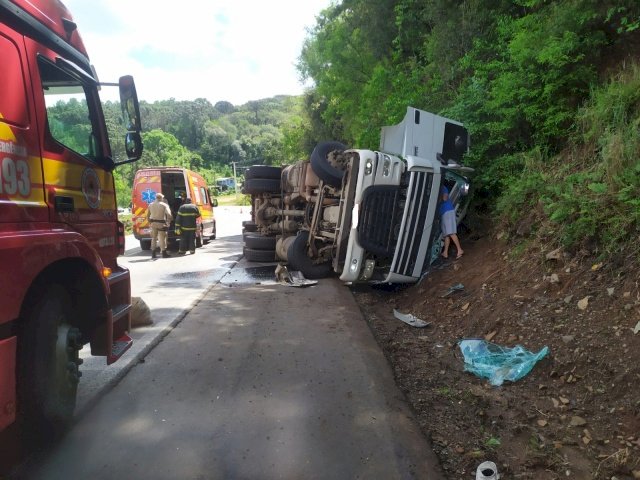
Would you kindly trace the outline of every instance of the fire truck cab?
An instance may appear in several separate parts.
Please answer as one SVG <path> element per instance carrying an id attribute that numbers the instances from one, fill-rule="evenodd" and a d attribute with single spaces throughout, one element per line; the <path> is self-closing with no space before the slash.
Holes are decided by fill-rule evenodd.
<path id="1" fill-rule="evenodd" d="M 71 14 L 59 0 L 0 0 L 0 212 L 0 392 L 0 431 L 18 419 L 24 426 L 37 427 L 40 434 L 63 426 L 73 415 L 81 362 L 78 352 L 86 344 L 90 344 L 92 355 L 105 356 L 108 364 L 117 361 L 130 346 L 130 276 L 128 270 L 117 265 L 117 257 L 124 252 L 124 227 L 118 220 L 113 171 L 118 164 L 137 160 L 142 154 L 138 100 L 132 76 L 121 77 L 119 84 L 99 84 Z M 119 86 L 122 111 L 125 121 L 120 158 L 113 155 L 98 91 L 101 85 Z"/>

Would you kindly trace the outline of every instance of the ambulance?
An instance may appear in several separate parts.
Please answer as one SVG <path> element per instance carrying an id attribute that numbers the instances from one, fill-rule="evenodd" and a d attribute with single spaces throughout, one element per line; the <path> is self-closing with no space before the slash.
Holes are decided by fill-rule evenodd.
<path id="1" fill-rule="evenodd" d="M 132 193 L 132 218 L 133 234 L 140 243 L 141 250 L 149 251 L 151 247 L 151 228 L 147 218 L 147 211 L 149 204 L 155 200 L 157 193 L 162 193 L 170 207 L 174 220 L 183 198 L 189 198 L 199 209 L 201 217 L 197 219 L 196 248 L 201 246 L 216 238 L 216 222 L 213 208 L 218 205 L 217 199 L 213 197 L 213 192 L 201 175 L 188 169 L 179 167 L 152 167 L 138 170 L 135 175 Z M 168 230 L 168 239 L 170 243 L 175 244 L 177 240 L 174 229 L 173 220 Z"/>

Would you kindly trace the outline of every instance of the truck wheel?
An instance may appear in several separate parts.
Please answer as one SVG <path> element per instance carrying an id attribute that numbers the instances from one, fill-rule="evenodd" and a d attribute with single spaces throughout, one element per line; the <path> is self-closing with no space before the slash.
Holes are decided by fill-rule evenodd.
<path id="1" fill-rule="evenodd" d="M 283 170 L 279 167 L 260 165 L 256 165 L 248 168 L 245 172 L 245 180 L 254 179 L 274 179 L 279 181 Z"/>
<path id="2" fill-rule="evenodd" d="M 242 224 L 243 229 L 243 233 L 248 232 L 256 232 L 258 228 L 257 224 L 255 222 L 249 221 L 243 221 Z"/>
<path id="3" fill-rule="evenodd" d="M 317 145 L 312 152 L 310 161 L 313 172 L 322 180 L 327 184 L 334 187 L 340 187 L 342 184 L 342 179 L 344 175 L 344 171 L 330 164 L 327 157 L 332 151 L 336 150 L 343 151 L 347 149 L 345 145 L 339 142 L 333 141 L 322 142 Z"/>
<path id="4" fill-rule="evenodd" d="M 76 401 L 77 388 L 81 373 L 78 368 L 82 361 L 77 354 L 82 347 L 81 332 L 71 325 L 72 312 L 71 303 L 66 291 L 59 284 L 39 288 L 33 297 L 33 301 L 28 303 L 24 316 L 23 329 L 18 341 L 18 411 L 19 421 L 30 440 L 31 435 L 44 439 L 42 435 L 58 435 L 72 419 Z"/>
<path id="5" fill-rule="evenodd" d="M 196 248 L 200 248 L 203 246 L 202 237 L 202 232 L 200 232 L 200 235 L 196 234 L 195 242 L 195 246 Z"/>
<path id="6" fill-rule="evenodd" d="M 243 189 L 247 194 L 254 195 L 264 193 L 280 193 L 281 187 L 280 180 L 272 179 L 267 179 L 255 178 L 253 179 L 246 180 Z"/>
<path id="7" fill-rule="evenodd" d="M 243 250 L 243 254 L 246 260 L 250 262 L 273 262 L 277 261 L 275 250 L 261 250 L 248 248 L 244 247 Z"/>
<path id="8" fill-rule="evenodd" d="M 276 246 L 276 236 L 265 236 L 257 234 L 248 233 L 244 235 L 244 242 L 246 247 L 250 249 L 263 250 L 275 250 Z"/>
<path id="9" fill-rule="evenodd" d="M 289 270 L 300 271 L 307 279 L 318 279 L 327 277 L 330 274 L 332 267 L 330 262 L 318 263 L 314 263 L 307 253 L 307 243 L 309 236 L 309 231 L 300 231 L 287 250 L 287 257 Z"/>
<path id="10" fill-rule="evenodd" d="M 140 246 L 141 250 L 145 251 L 149 251 L 151 248 L 151 240 L 149 239 L 141 239 L 140 242 Z"/>
<path id="11" fill-rule="evenodd" d="M 210 236 L 210 240 L 215 240 L 216 238 L 217 232 L 217 228 L 216 223 L 214 220 L 212 235 Z"/>

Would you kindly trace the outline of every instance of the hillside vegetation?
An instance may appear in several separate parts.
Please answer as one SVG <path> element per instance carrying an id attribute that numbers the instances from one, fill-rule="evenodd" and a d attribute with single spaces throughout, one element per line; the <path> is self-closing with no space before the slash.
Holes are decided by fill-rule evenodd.
<path id="1" fill-rule="evenodd" d="M 409 105 L 464 121 L 472 134 L 472 151 L 465 163 L 476 168 L 477 208 L 499 215 L 511 233 L 532 233 L 574 249 L 586 246 L 596 253 L 609 252 L 626 241 L 638 239 L 640 207 L 640 99 L 638 57 L 640 42 L 640 3 L 633 1 L 561 0 L 468 1 L 428 0 L 375 1 L 353 0 L 340 2 L 323 12 L 305 44 L 299 62 L 300 73 L 316 82 L 317 88 L 309 94 L 316 102 L 306 101 L 311 126 L 322 120 L 323 131 L 354 146 L 376 148 L 380 126 L 398 122 Z"/>

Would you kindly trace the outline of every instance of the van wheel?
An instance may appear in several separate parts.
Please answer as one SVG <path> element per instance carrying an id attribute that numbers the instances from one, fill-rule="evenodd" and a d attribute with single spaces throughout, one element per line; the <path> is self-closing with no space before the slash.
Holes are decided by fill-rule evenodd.
<path id="1" fill-rule="evenodd" d="M 217 235 L 217 228 L 216 223 L 214 220 L 212 235 L 210 236 L 210 240 L 215 240 Z"/>
<path id="2" fill-rule="evenodd" d="M 332 267 L 330 262 L 314 263 L 312 258 L 307 255 L 307 244 L 309 237 L 309 231 L 300 231 L 287 250 L 287 258 L 290 271 L 300 271 L 307 279 L 318 279 L 327 277 L 331 273 Z"/>
<path id="3" fill-rule="evenodd" d="M 62 286 L 54 284 L 37 288 L 24 314 L 24 327 L 18 341 L 18 417 L 28 440 L 46 440 L 46 436 L 55 436 L 61 433 L 71 421 L 76 401 L 77 388 L 81 374 L 78 368 L 82 361 L 77 354 L 82 347 L 81 331 L 71 325 L 72 313 L 70 298 Z"/>
<path id="4" fill-rule="evenodd" d="M 145 239 L 141 239 L 140 242 L 140 246 L 141 250 L 145 251 L 149 251 L 151 248 L 151 240 Z"/>
<path id="5" fill-rule="evenodd" d="M 335 150 L 342 151 L 346 150 L 347 146 L 339 142 L 333 141 L 321 142 L 315 147 L 311 155 L 310 161 L 313 172 L 322 180 L 327 184 L 336 188 L 341 187 L 344 174 L 344 170 L 337 168 L 329 162 L 328 155 Z"/>
<path id="6" fill-rule="evenodd" d="M 201 248 L 203 245 L 203 240 L 201 232 L 200 235 L 196 235 L 195 242 L 195 247 L 197 248 Z"/>

